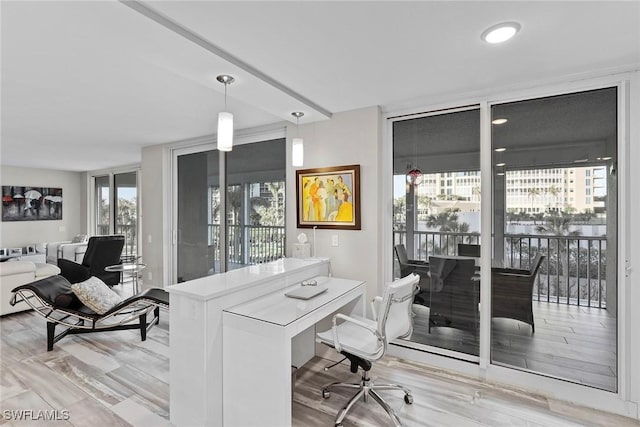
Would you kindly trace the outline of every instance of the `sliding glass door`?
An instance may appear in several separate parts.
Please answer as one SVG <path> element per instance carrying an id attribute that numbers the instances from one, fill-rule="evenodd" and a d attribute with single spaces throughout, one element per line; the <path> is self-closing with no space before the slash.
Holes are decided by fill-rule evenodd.
<path id="1" fill-rule="evenodd" d="M 617 159 L 617 87 L 499 104 L 491 106 L 494 191 L 494 261 L 509 270 L 495 270 L 492 276 L 492 363 L 555 377 L 610 391 L 617 390 Z"/>
<path id="2" fill-rule="evenodd" d="M 219 273 L 224 264 L 227 270 L 282 258 L 285 253 L 284 227 L 285 163 L 285 139 L 267 141 L 237 145 L 221 159 L 218 149 L 177 154 L 177 176 L 176 180 L 177 202 L 176 280 L 180 282 Z M 226 170 L 226 190 L 227 210 L 223 211 L 221 205 L 221 170 Z M 225 264 L 221 262 L 221 236 L 220 227 L 226 227 L 227 243 Z"/>
<path id="3" fill-rule="evenodd" d="M 618 220 L 618 86 L 593 90 L 510 102 L 486 103 L 486 126 L 491 147 L 490 171 L 482 171 L 487 192 L 483 192 L 480 183 L 480 109 L 474 107 L 392 118 L 393 158 L 393 215 L 394 277 L 413 273 L 420 275 L 420 293 L 414 298 L 414 333 L 403 345 L 424 351 L 473 362 L 489 363 L 614 392 L 618 390 Z M 480 196 L 491 198 L 491 230 L 480 229 Z M 479 257 L 491 256 L 491 273 L 480 270 Z M 481 327 L 478 318 L 490 305 L 491 312 Z M 490 280 L 490 286 L 480 286 L 482 278 Z M 481 248 L 481 240 L 492 243 Z"/>
<path id="4" fill-rule="evenodd" d="M 94 208 L 95 234 L 98 235 L 106 235 L 110 233 L 111 213 L 111 205 L 110 176 L 108 175 L 94 177 L 94 198 L 95 204 Z"/>
<path id="5" fill-rule="evenodd" d="M 95 235 L 121 234 L 125 236 L 125 244 L 122 252 L 123 256 L 132 259 L 138 256 L 138 194 L 137 185 L 138 175 L 136 171 L 127 171 L 95 176 L 93 190 Z"/>
<path id="6" fill-rule="evenodd" d="M 114 218 L 114 224 L 115 234 L 120 234 L 125 236 L 125 244 L 123 250 L 123 256 L 134 258 L 137 256 L 138 224 L 137 205 L 138 207 L 137 178 L 137 172 L 127 172 L 114 174 L 114 187 L 115 191 L 114 204 L 115 217 Z"/>
<path id="7" fill-rule="evenodd" d="M 413 272 L 420 275 L 420 292 L 414 300 L 415 326 L 410 341 L 420 348 L 468 360 L 478 360 L 479 346 L 480 291 L 476 265 L 479 261 L 480 211 L 481 194 L 480 177 L 480 135 L 478 106 L 418 116 L 397 121 L 393 124 L 394 206 L 393 238 L 395 249 L 396 278 Z"/>

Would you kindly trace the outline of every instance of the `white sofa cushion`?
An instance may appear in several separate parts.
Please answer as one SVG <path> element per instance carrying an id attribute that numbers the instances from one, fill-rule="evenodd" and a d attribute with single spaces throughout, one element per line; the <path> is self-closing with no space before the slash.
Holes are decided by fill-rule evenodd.
<path id="1" fill-rule="evenodd" d="M 31 273 L 35 276 L 35 270 L 36 268 L 35 263 L 27 261 L 13 261 L 11 262 L 4 262 L 0 263 L 0 276 L 4 277 L 7 276 L 25 273 Z"/>
<path id="2" fill-rule="evenodd" d="M 35 276 L 36 280 L 40 280 L 40 279 L 54 275 L 58 275 L 61 271 L 60 268 L 54 265 L 45 263 L 35 263 Z"/>
<path id="3" fill-rule="evenodd" d="M 11 262 L 4 262 L 0 263 L 0 315 L 3 315 L 21 311 L 28 310 L 31 308 L 23 301 L 19 302 L 14 306 L 10 306 L 10 302 L 12 295 L 12 289 L 20 285 L 54 275 L 59 274 L 60 270 L 57 266 L 46 264 L 38 264 L 28 261 L 13 261 Z"/>

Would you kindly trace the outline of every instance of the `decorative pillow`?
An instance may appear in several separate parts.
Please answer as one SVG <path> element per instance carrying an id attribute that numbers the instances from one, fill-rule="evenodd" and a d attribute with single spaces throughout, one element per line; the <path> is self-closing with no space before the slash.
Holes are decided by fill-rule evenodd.
<path id="1" fill-rule="evenodd" d="M 96 277 L 93 276 L 83 282 L 72 284 L 71 289 L 82 303 L 95 312 L 99 314 L 103 314 L 122 301 L 122 298 L 108 287 L 103 281 Z"/>
<path id="2" fill-rule="evenodd" d="M 87 235 L 82 234 L 78 234 L 80 235 L 76 235 L 72 240 L 71 243 L 86 243 L 87 241 Z"/>

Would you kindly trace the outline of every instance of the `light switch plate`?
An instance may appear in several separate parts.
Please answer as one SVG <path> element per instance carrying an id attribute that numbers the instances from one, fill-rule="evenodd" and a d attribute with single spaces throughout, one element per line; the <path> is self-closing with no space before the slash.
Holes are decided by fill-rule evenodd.
<path id="1" fill-rule="evenodd" d="M 339 239 L 338 235 L 332 235 L 331 241 L 331 245 L 334 247 L 338 247 L 339 245 Z"/>

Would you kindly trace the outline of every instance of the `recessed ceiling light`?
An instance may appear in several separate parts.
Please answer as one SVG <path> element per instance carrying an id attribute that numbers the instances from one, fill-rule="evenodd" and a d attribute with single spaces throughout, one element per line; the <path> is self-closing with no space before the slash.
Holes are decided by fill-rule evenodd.
<path id="1" fill-rule="evenodd" d="M 505 22 L 503 23 L 497 24 L 485 30 L 481 35 L 481 39 L 488 43 L 493 44 L 501 43 L 506 41 L 510 39 L 520 30 L 521 26 L 518 22 Z"/>
<path id="2" fill-rule="evenodd" d="M 495 152 L 502 152 L 506 151 L 506 148 L 505 147 L 502 147 L 494 149 Z"/>
<path id="3" fill-rule="evenodd" d="M 498 167 L 502 167 L 506 165 L 506 163 L 497 163 L 496 166 Z"/>
<path id="4" fill-rule="evenodd" d="M 500 118 L 492 120 L 492 124 L 496 125 L 500 125 L 505 123 L 509 120 L 505 118 Z"/>

